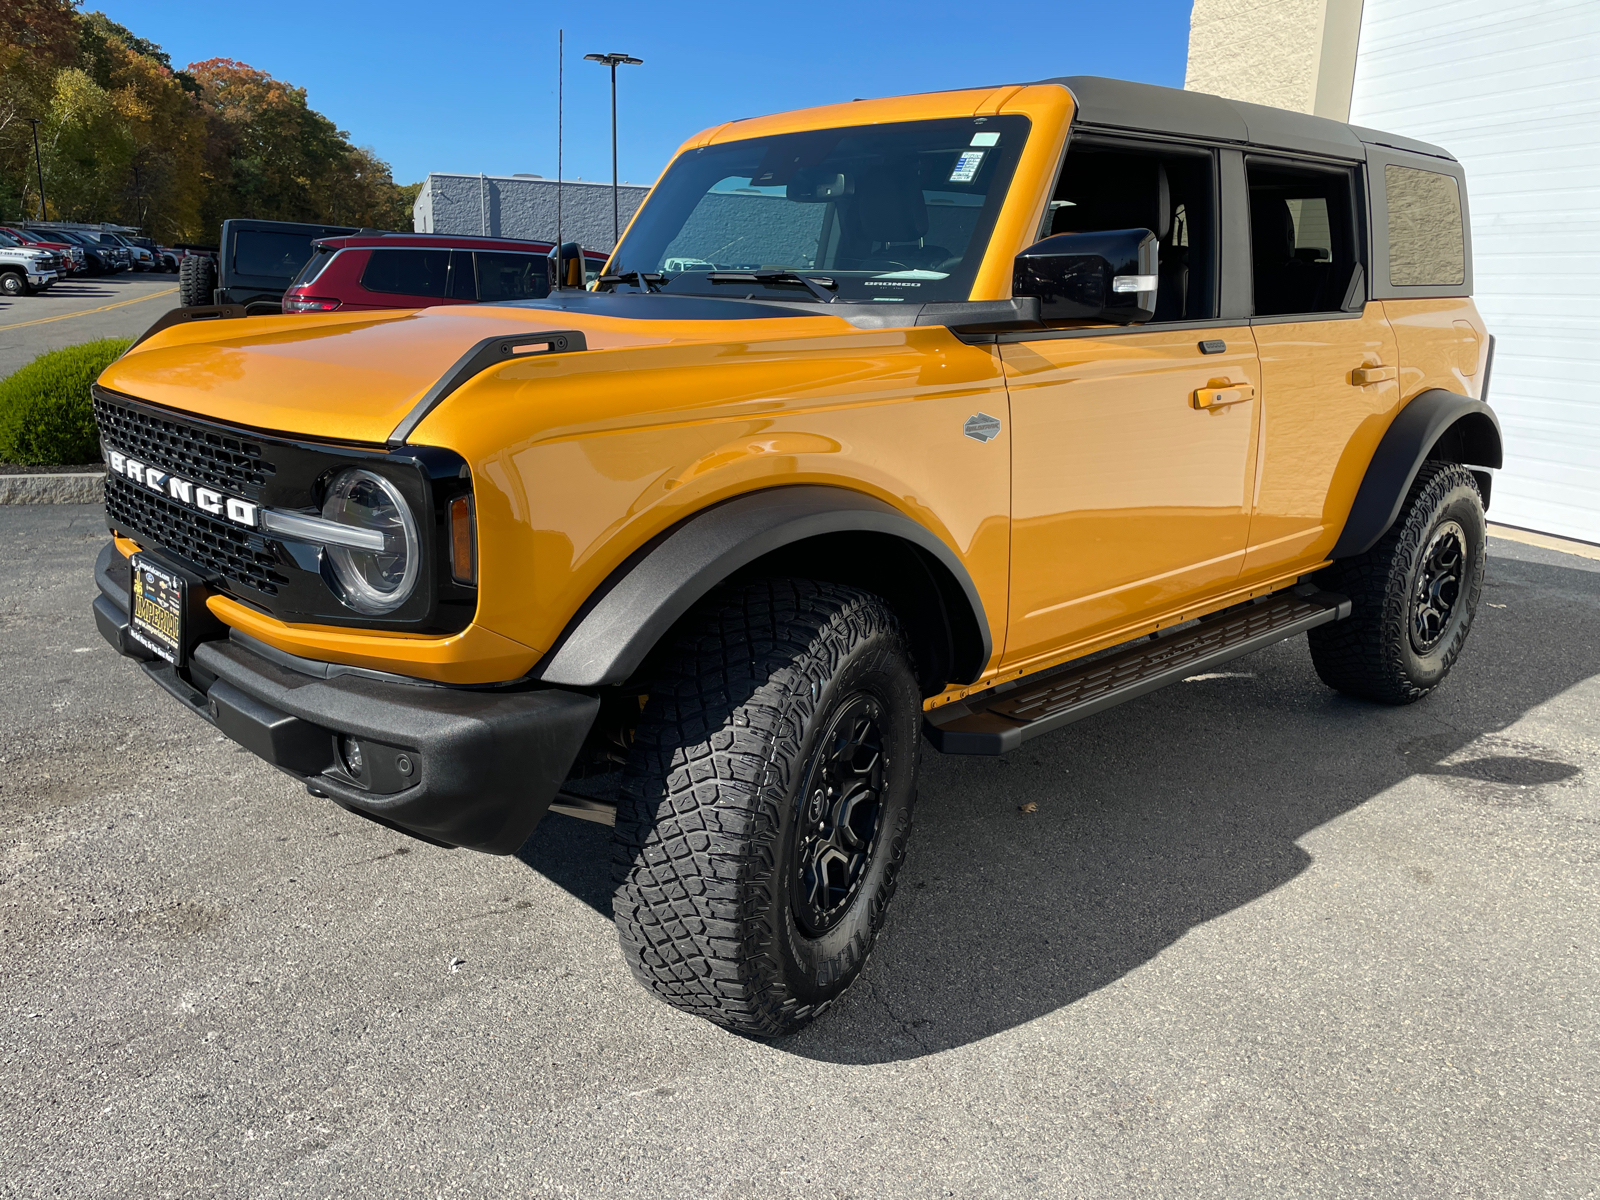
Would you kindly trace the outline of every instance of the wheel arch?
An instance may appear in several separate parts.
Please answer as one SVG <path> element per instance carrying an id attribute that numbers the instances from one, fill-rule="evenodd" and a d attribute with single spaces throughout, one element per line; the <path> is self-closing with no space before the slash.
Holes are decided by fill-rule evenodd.
<path id="1" fill-rule="evenodd" d="M 976 587 L 957 555 L 930 530 L 885 502 L 847 489 L 823 485 L 792 485 L 748 493 L 701 510 L 646 543 L 619 565 L 578 612 L 531 674 L 544 682 L 573 687 L 599 687 L 625 683 L 691 608 L 719 584 L 733 580 L 786 574 L 860 586 L 883 596 L 907 630 L 924 694 L 934 694 L 951 681 L 969 682 L 979 677 L 993 651 L 989 625 Z"/>
<path id="2" fill-rule="evenodd" d="M 1490 500 L 1491 470 L 1499 468 L 1504 460 L 1499 422 L 1487 403 L 1441 389 L 1431 389 L 1418 394 L 1397 415 L 1385 433 L 1371 459 L 1340 536 L 1328 557 L 1334 559 L 1345 558 L 1368 551 L 1393 525 L 1422 464 L 1429 459 L 1459 463 L 1474 469 L 1486 510 Z"/>

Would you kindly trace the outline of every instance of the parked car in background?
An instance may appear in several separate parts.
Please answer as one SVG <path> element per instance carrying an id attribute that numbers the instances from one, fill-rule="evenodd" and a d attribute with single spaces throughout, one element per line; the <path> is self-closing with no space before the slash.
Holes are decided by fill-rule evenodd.
<path id="1" fill-rule="evenodd" d="M 281 298 L 311 256 L 313 242 L 323 236 L 357 233 L 356 228 L 272 221 L 235 219 L 222 223 L 220 251 L 214 256 L 192 255 L 179 264 L 179 299 L 183 307 L 229 304 L 241 304 L 249 315 L 281 312 Z"/>
<path id="2" fill-rule="evenodd" d="M 155 271 L 176 271 L 176 257 L 155 243 L 152 239 L 142 236 L 128 236 L 123 238 L 132 246 L 148 252 L 152 260 L 148 269 Z"/>
<path id="3" fill-rule="evenodd" d="M 25 228 L 5 226 L 0 226 L 0 232 L 26 245 L 39 249 L 52 251 L 61 256 L 63 274 L 79 273 L 89 269 L 84 248 L 68 241 L 52 240 Z"/>
<path id="4" fill-rule="evenodd" d="M 127 248 L 103 239 L 97 231 L 74 229 L 51 229 L 50 236 L 64 238 L 80 245 L 88 252 L 92 264 L 91 271 L 109 274 L 131 269 L 132 257 Z"/>
<path id="5" fill-rule="evenodd" d="M 0 234 L 0 294 L 7 298 L 13 298 L 45 290 L 59 278 L 61 270 L 61 256 L 54 251 L 31 246 L 13 236 Z"/>
<path id="6" fill-rule="evenodd" d="M 488 238 L 476 236 L 367 232 L 316 240 L 314 252 L 283 297 L 282 310 L 287 313 L 430 307 L 437 305 L 541 299 L 549 294 L 549 257 L 553 243 L 529 240 Z M 607 256 L 600 252 L 584 251 L 586 280 L 597 279 Z"/>
<path id="7" fill-rule="evenodd" d="M 84 252 L 86 272 L 93 275 L 112 274 L 121 269 L 116 249 L 103 244 L 96 238 L 82 231 L 61 229 L 49 231 L 52 237 L 61 239 L 79 247 Z"/>
<path id="8" fill-rule="evenodd" d="M 155 268 L 155 256 L 151 250 L 134 242 L 124 235 L 110 231 L 99 231 L 96 235 L 102 242 L 121 249 L 127 253 L 129 269 L 140 271 L 148 271 Z"/>

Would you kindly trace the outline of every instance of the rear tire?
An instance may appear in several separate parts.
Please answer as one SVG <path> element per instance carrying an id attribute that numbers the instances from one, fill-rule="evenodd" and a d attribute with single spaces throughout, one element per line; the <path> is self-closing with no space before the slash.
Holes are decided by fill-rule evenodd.
<path id="1" fill-rule="evenodd" d="M 691 619 L 645 706 L 621 789 L 613 851 L 614 913 L 622 950 L 638 980 L 668 1004 L 744 1034 L 768 1038 L 795 1031 L 823 1011 L 859 974 L 885 918 L 910 831 L 920 739 L 921 697 L 897 621 L 882 600 L 858 589 L 799 580 L 778 580 L 722 590 Z"/>
<path id="2" fill-rule="evenodd" d="M 1477 484 L 1470 470 L 1455 463 L 1425 461 L 1393 526 L 1367 553 L 1337 562 L 1317 577 L 1323 586 L 1351 597 L 1353 615 L 1344 621 L 1318 627 L 1307 633 L 1314 665 L 1323 682 L 1345 694 L 1386 704 L 1409 704 L 1424 697 L 1445 679 L 1466 642 L 1480 597 L 1486 546 L 1486 524 Z"/>
<path id="3" fill-rule="evenodd" d="M 182 307 L 207 306 L 213 304 L 216 284 L 216 270 L 212 260 L 203 256 L 195 255 L 184 258 L 179 267 L 179 300 Z"/>

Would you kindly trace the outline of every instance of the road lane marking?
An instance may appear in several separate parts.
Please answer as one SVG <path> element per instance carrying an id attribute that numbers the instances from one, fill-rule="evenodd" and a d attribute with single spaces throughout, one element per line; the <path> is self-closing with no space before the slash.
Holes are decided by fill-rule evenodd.
<path id="1" fill-rule="evenodd" d="M 137 297 L 94 308 L 0 326 L 0 331 L 63 320 L 85 315 L 103 312 L 151 299 L 174 294 L 178 289 L 175 287 Z"/>

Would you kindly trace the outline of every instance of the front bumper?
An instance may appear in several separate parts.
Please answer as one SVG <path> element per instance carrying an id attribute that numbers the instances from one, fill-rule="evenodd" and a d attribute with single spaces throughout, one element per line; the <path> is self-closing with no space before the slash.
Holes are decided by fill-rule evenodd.
<path id="1" fill-rule="evenodd" d="M 44 271 L 46 272 L 29 273 L 26 277 L 30 286 L 38 288 L 44 288 L 54 283 L 58 277 L 57 273 L 53 271 Z"/>
<path id="2" fill-rule="evenodd" d="M 564 780 L 599 710 L 597 697 L 563 690 L 468 689 L 395 681 L 356 671 L 298 660 L 237 636 L 201 642 L 182 671 L 154 657 L 128 635 L 130 567 L 111 542 L 97 561 L 94 613 L 99 632 L 123 655 L 137 659 L 153 680 L 229 738 L 348 810 L 432 842 L 500 854 L 514 853 L 541 820 Z M 361 747 L 361 775 L 353 775 L 339 746 L 349 736 Z"/>

